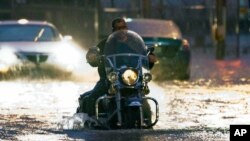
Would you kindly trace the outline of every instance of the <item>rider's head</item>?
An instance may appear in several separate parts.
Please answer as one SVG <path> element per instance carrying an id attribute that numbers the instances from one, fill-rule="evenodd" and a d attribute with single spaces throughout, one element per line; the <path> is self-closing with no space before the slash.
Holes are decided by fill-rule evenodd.
<path id="1" fill-rule="evenodd" d="M 114 19 L 112 22 L 112 29 L 113 27 L 112 31 L 114 32 L 118 30 L 126 30 L 127 29 L 127 25 L 124 19 L 122 18 L 116 18 L 118 19 Z"/>

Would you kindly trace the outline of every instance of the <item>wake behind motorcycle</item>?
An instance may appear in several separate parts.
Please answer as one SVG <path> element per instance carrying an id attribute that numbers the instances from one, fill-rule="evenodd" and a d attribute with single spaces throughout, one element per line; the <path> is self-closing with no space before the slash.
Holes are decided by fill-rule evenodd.
<path id="1" fill-rule="evenodd" d="M 132 31 L 126 30 L 120 30 L 122 31 L 117 31 L 110 35 L 107 41 L 105 46 L 103 58 L 106 72 L 109 83 L 108 93 L 98 98 L 95 103 L 95 115 L 91 122 L 87 122 L 86 126 L 93 128 L 97 127 L 109 129 L 128 129 L 135 128 L 139 129 L 146 128 L 152 128 L 157 122 L 159 118 L 159 109 L 158 102 L 154 98 L 146 96 L 150 91 L 147 84 L 151 81 L 152 77 L 150 73 L 148 55 L 149 52 L 142 39 L 138 34 Z M 155 104 L 153 112 L 154 112 L 154 117 L 150 107 L 149 101 Z"/>

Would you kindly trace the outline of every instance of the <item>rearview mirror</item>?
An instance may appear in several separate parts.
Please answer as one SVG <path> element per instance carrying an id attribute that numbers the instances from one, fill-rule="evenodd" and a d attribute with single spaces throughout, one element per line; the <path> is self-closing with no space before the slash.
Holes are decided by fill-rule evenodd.
<path id="1" fill-rule="evenodd" d="M 151 45 L 149 46 L 147 46 L 147 50 L 148 54 L 151 53 L 153 53 L 155 48 L 155 46 Z"/>

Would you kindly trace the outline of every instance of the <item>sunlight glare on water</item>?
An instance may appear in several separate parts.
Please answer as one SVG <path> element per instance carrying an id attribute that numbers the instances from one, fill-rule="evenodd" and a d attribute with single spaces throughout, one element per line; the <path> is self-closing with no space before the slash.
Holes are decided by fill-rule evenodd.
<path id="1" fill-rule="evenodd" d="M 68 135 L 62 135 L 58 134 L 60 135 L 52 134 L 50 135 L 46 134 L 42 135 L 44 134 L 31 134 L 27 135 L 23 135 L 17 136 L 17 139 L 20 141 L 49 141 L 64 140 L 69 140 L 67 136 Z"/>
<path id="2" fill-rule="evenodd" d="M 167 103 L 167 99 L 163 88 L 159 86 L 155 83 L 154 82 L 150 82 L 149 84 L 150 94 L 148 96 L 156 99 L 159 105 L 159 111 L 160 115 L 159 119 L 160 118 L 158 122 L 155 127 L 155 129 L 162 127 L 163 123 L 165 119 L 164 118 L 166 117 L 161 116 L 162 114 L 160 113 L 167 113 L 168 106 L 166 105 Z M 151 109 L 152 109 L 153 113 L 154 112 L 153 110 L 154 104 L 150 103 L 152 108 Z M 155 112 L 153 116 L 154 118 L 155 114 Z"/>
<path id="3" fill-rule="evenodd" d="M 21 81 L 20 82 L 16 81 L 17 82 L 0 82 L 1 87 L 0 92 L 1 95 L 0 104 L 1 109 L 6 109 L 2 110 L 2 114 L 20 114 L 24 113 L 27 114 L 40 116 L 47 115 L 43 120 L 56 121 L 62 118 L 63 114 L 68 114 L 73 115 L 77 106 L 77 101 L 79 94 L 79 86 L 72 82 L 51 82 L 47 83 L 43 82 L 33 82 L 25 83 Z"/>
<path id="4" fill-rule="evenodd" d="M 201 129 L 205 127 L 212 128 L 229 128 L 229 124 L 243 124 L 250 123 L 248 119 L 249 119 L 250 108 L 249 104 L 250 100 L 249 94 L 250 90 L 243 89 L 240 91 L 239 86 L 221 87 L 205 88 L 207 87 L 194 87 L 177 89 L 175 86 L 171 85 L 165 87 L 165 97 L 166 107 L 160 105 L 160 108 L 165 108 L 167 112 L 163 113 L 159 113 L 163 124 L 157 124 L 162 128 L 179 129 L 188 128 Z"/>
<path id="5" fill-rule="evenodd" d="M 149 84 L 150 94 L 148 95 L 156 99 L 159 104 L 160 116 L 159 121 L 153 129 L 171 129 L 205 129 L 210 128 L 215 129 L 219 128 L 228 129 L 230 124 L 250 124 L 250 97 L 249 84 L 239 85 L 212 85 L 213 81 L 208 81 L 205 79 L 200 78 L 196 80 L 201 82 L 192 81 L 180 82 L 174 81 L 163 83 L 150 82 Z M 41 79 L 43 80 L 29 80 L 1 81 L 0 84 L 0 104 L 1 114 L 6 115 L 16 114 L 20 116 L 27 115 L 40 121 L 44 121 L 51 124 L 49 128 L 62 129 L 83 129 L 85 121 L 89 118 L 81 114 L 75 114 L 78 103 L 79 95 L 89 90 L 93 89 L 98 77 L 96 69 L 91 67 L 85 61 L 81 72 L 86 78 L 81 81 L 70 81 L 64 80 L 62 81 Z M 206 85 L 200 85 L 206 83 L 210 83 Z"/>

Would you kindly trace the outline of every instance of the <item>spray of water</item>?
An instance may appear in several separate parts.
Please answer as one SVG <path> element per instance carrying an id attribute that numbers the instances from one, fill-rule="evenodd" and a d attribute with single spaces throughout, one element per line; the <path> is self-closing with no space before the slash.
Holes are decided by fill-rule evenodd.
<path id="1" fill-rule="evenodd" d="M 76 44 L 62 43 L 62 46 L 60 46 L 60 50 L 56 50 L 53 55 L 49 56 L 47 61 L 38 65 L 28 61 L 22 61 L 17 58 L 14 51 L 9 48 L 5 47 L 6 48 L 0 48 L 0 79 L 28 79 L 55 79 L 64 80 L 83 81 L 88 80 L 97 81 L 98 77 L 96 68 L 92 68 L 87 62 L 85 58 L 87 52 Z"/>
<path id="2" fill-rule="evenodd" d="M 87 114 L 83 113 L 79 113 L 75 114 L 71 117 L 64 117 L 64 119 L 58 124 L 58 128 L 61 129 L 83 129 L 84 127 L 85 122 L 88 120 L 89 120 L 89 118 Z"/>
<path id="3" fill-rule="evenodd" d="M 5 47 L 1 47 L 3 48 L 0 48 L 0 73 L 4 73 L 8 72 L 9 69 L 13 66 L 19 63 L 19 61 L 14 52 L 14 51 L 9 48 Z"/>

